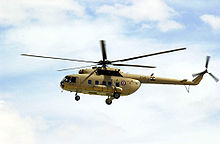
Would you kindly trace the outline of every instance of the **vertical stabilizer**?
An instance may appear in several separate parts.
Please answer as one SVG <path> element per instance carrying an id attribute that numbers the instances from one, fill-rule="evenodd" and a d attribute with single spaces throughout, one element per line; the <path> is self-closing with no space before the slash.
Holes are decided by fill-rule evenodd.
<path id="1" fill-rule="evenodd" d="M 192 80 L 192 82 L 196 85 L 198 85 L 203 78 L 203 77 L 205 73 L 198 75 L 197 77 Z"/>

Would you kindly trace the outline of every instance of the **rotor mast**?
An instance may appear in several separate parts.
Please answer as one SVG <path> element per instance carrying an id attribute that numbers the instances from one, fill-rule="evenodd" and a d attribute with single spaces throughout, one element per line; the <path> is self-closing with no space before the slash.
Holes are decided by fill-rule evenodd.
<path id="1" fill-rule="evenodd" d="M 105 42 L 104 40 L 100 40 L 101 48 L 102 53 L 102 57 L 103 59 L 99 61 L 99 64 L 103 66 L 102 67 L 106 68 L 106 67 L 108 63 L 106 51 Z"/>

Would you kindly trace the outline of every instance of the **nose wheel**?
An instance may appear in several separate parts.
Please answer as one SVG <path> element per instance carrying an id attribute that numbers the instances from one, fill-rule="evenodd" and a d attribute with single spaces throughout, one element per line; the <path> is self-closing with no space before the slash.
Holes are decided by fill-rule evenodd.
<path id="1" fill-rule="evenodd" d="M 80 100 L 80 96 L 79 95 L 78 96 L 76 92 L 75 96 L 75 100 L 78 101 Z"/>

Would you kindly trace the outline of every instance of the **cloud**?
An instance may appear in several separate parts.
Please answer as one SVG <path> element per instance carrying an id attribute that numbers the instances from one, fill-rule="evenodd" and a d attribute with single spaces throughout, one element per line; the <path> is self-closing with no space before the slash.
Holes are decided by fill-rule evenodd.
<path id="1" fill-rule="evenodd" d="M 207 14 L 200 16 L 201 20 L 206 23 L 210 25 L 213 29 L 218 30 L 220 29 L 220 17 L 218 16 Z"/>
<path id="2" fill-rule="evenodd" d="M 139 0 L 137 1 L 131 1 L 130 0 L 131 4 L 124 5 L 126 4 L 116 4 L 113 6 L 104 5 L 97 10 L 97 12 L 102 13 L 106 13 L 118 16 L 121 16 L 132 19 L 133 20 L 138 22 L 146 20 L 159 21 L 165 20 L 168 19 L 173 16 L 177 14 L 176 13 L 172 8 L 168 7 L 165 3 L 160 0 L 150 1 L 152 0 Z"/>
<path id="3" fill-rule="evenodd" d="M 70 16 L 72 15 L 79 16 L 83 16 L 84 14 L 84 7 L 81 6 L 77 1 L 67 0 L 62 1 L 62 2 L 58 0 L 41 0 L 37 1 L 31 0 L 19 0 L 21 1 L 13 0 L 7 0 L 9 1 L 0 0 L 1 5 L 0 6 L 0 25 L 4 25 L 5 26 L 10 25 L 15 26 L 19 24 L 20 25 L 21 25 L 28 22 L 37 21 L 41 21 L 53 23 L 54 22 L 58 22 L 67 18 L 67 12 Z"/>
<path id="4" fill-rule="evenodd" d="M 175 10 L 170 7 L 166 5 L 166 3 L 160 0 L 140 0 L 136 1 L 132 0 L 127 4 L 116 4 L 112 6 L 108 5 L 101 6 L 97 11 L 99 13 L 104 13 L 109 14 L 115 16 L 124 17 L 132 20 L 137 23 L 142 22 L 151 21 L 160 23 L 158 25 L 158 26 L 161 31 L 165 32 L 169 30 L 180 29 L 184 27 L 179 23 L 173 20 L 171 20 L 173 17 L 178 15 L 178 14 Z M 161 25 L 165 23 L 164 27 Z"/>
<path id="5" fill-rule="evenodd" d="M 171 20 L 167 20 L 169 21 L 163 21 L 159 22 L 158 26 L 162 32 L 166 32 L 172 30 L 183 29 L 184 27 L 184 26 L 175 21 Z"/>
<path id="6" fill-rule="evenodd" d="M 4 35 L 4 39 L 1 41 L 4 45 L 3 50 L 7 52 L 7 54 L 3 53 L 0 54 L 2 59 L 0 62 L 3 66 L 6 61 L 8 64 L 0 68 L 3 71 L 0 75 L 4 74 L 15 73 L 17 74 L 21 72 L 43 69 L 50 63 L 50 67 L 57 64 L 61 64 L 59 68 L 67 67 L 74 66 L 84 65 L 86 63 L 82 63 L 59 61 L 53 61 L 51 60 L 22 57 L 19 55 L 22 53 L 29 53 L 41 55 L 45 55 L 52 56 L 73 58 L 80 59 L 88 59 L 97 61 L 101 59 L 101 52 L 95 52 L 96 50 L 100 50 L 100 45 L 99 40 L 103 39 L 107 40 L 114 39 L 115 36 L 120 37 L 120 32 L 123 31 L 122 24 L 117 21 L 109 22 L 104 19 L 89 20 L 84 18 L 71 21 L 65 21 L 61 24 L 54 23 L 47 25 L 40 23 L 31 23 L 21 26 L 14 28 L 9 29 Z M 80 54 L 84 50 L 89 51 L 88 53 Z M 106 43 L 110 45 L 110 41 Z M 25 67 L 29 64 L 29 68 Z M 44 61 L 44 63 L 40 62 Z M 7 60 L 10 59 L 10 61 Z M 56 68 L 53 69 L 56 70 Z"/>
<path id="7" fill-rule="evenodd" d="M 114 100 L 112 105 L 109 107 L 104 102 L 105 97 L 91 96 L 80 94 L 82 98 L 80 102 L 71 101 L 70 94 L 65 92 L 64 92 L 62 96 L 57 96 L 52 99 L 45 99 L 40 104 L 38 111 L 44 110 L 45 116 L 57 117 L 54 119 L 50 119 L 54 126 L 50 127 L 46 130 L 48 133 L 41 131 L 41 143 L 58 143 L 63 141 L 67 144 L 74 142 L 81 143 L 86 143 L 90 142 L 95 143 L 102 143 L 108 138 L 110 139 L 105 143 L 121 143 L 125 142 L 136 143 L 163 143 L 177 143 L 183 141 L 186 143 L 205 143 L 212 138 L 215 144 L 219 143 L 218 133 L 220 132 L 218 126 L 218 119 L 213 119 L 211 123 L 210 122 L 211 117 L 219 110 L 218 86 L 213 86 L 208 78 L 207 85 L 202 85 L 191 89 L 191 94 L 187 94 L 184 89 L 184 87 L 172 86 L 150 85 L 142 85 L 141 89 L 131 96 L 126 97 L 122 97 L 118 100 Z M 57 94 L 56 93 L 50 93 L 51 97 Z M 44 98 L 49 95 L 48 93 L 41 97 Z M 182 140 L 182 136 L 187 139 Z M 206 88 L 208 84 L 210 88 Z M 205 135 L 207 137 L 199 137 Z M 206 92 L 201 90 L 206 89 Z M 86 139 L 83 137 L 87 136 Z"/>
<path id="8" fill-rule="evenodd" d="M 141 27 L 141 29 L 151 29 L 152 27 L 150 25 L 146 24 L 142 24 Z"/>
<path id="9" fill-rule="evenodd" d="M 0 143 L 9 144 L 16 144 L 20 143 L 25 144 L 36 144 L 37 142 L 35 136 L 34 129 L 31 123 L 28 119 L 22 117 L 14 110 L 10 109 L 6 102 L 2 101 L 0 101 Z"/>

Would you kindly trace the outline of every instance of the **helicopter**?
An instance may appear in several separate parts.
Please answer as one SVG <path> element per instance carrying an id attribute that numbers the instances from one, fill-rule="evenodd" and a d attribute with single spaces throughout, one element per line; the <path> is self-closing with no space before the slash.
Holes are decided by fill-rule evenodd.
<path id="1" fill-rule="evenodd" d="M 193 85 L 198 85 L 202 79 L 204 74 L 208 73 L 217 83 L 220 80 L 212 74 L 208 72 L 208 67 L 210 56 L 206 56 L 205 70 L 199 73 L 193 74 L 194 79 L 192 81 L 185 79 L 174 79 L 168 78 L 156 77 L 152 74 L 148 76 L 144 75 L 124 73 L 118 68 L 112 68 L 108 65 L 119 66 L 133 67 L 148 68 L 156 68 L 156 66 L 137 65 L 131 64 L 125 64 L 121 62 L 129 61 L 142 58 L 168 53 L 179 51 L 186 50 L 186 48 L 180 48 L 163 51 L 144 55 L 122 59 L 116 60 L 111 61 L 107 59 L 106 48 L 104 40 L 100 40 L 102 56 L 102 59 L 99 61 L 94 61 L 74 59 L 56 57 L 36 55 L 30 54 L 21 54 L 21 56 L 35 57 L 40 58 L 68 61 L 88 63 L 94 64 L 88 66 L 71 68 L 61 69 L 57 71 L 62 71 L 80 69 L 78 74 L 71 74 L 64 77 L 60 83 L 60 87 L 64 90 L 72 92 L 75 92 L 75 100 L 78 101 L 80 100 L 80 96 L 77 94 L 80 93 L 94 95 L 108 96 L 105 101 L 107 105 L 111 105 L 114 99 L 118 99 L 122 96 L 127 96 L 132 94 L 137 91 L 142 84 L 158 84 L 181 85 L 188 86 Z M 186 88 L 189 93 L 189 88 L 188 90 L 186 86 Z M 92 68 L 86 68 L 90 66 Z"/>

